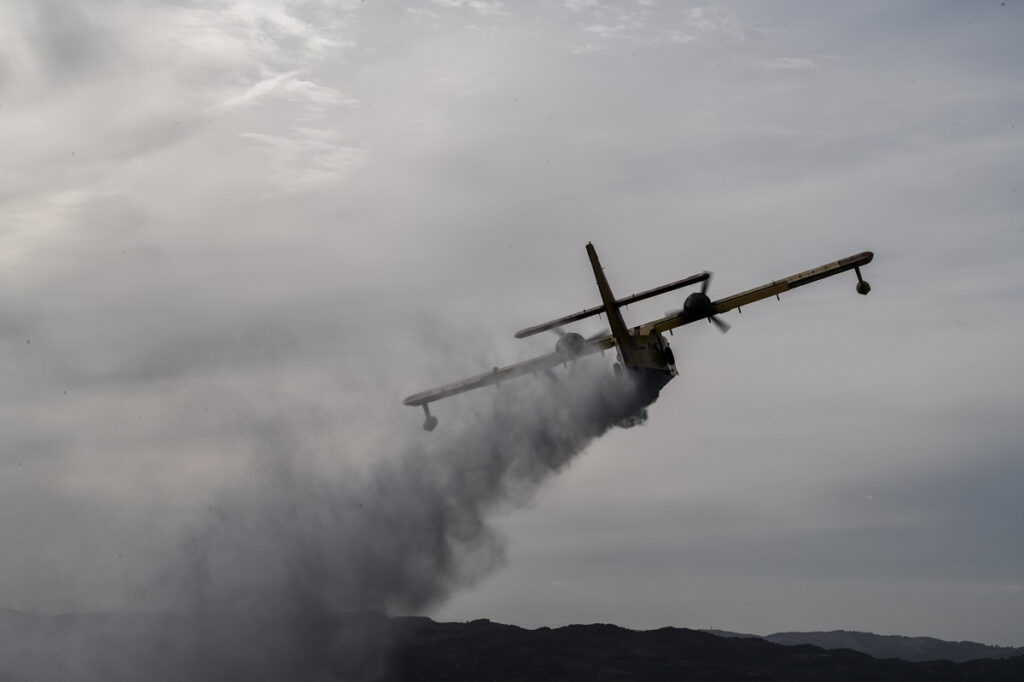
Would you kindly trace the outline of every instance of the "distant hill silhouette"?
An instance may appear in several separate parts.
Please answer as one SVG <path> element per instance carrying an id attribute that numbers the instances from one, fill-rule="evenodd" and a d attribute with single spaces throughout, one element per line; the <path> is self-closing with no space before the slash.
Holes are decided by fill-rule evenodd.
<path id="1" fill-rule="evenodd" d="M 483 620 L 466 623 L 439 623 L 423 617 L 390 618 L 369 612 L 340 615 L 332 623 L 332 634 L 308 651 L 316 666 L 291 665 L 296 674 L 281 675 L 267 671 L 276 661 L 242 641 L 243 659 L 218 659 L 219 667 L 207 665 L 189 645 L 196 624 L 186 617 L 167 614 L 94 614 L 46 616 L 0 609 L 0 681 L 56 680 L 78 682 L 129 680 L 219 682 L 227 680 L 309 682 L 442 682 L 489 680 L 501 682 L 708 681 L 869 682 L 1021 682 L 1024 678 L 1024 656 L 998 660 L 910 662 L 891 658 L 882 660 L 848 649 L 827 650 L 811 645 L 784 646 L 760 638 L 724 637 L 705 632 L 674 628 L 638 632 L 611 625 L 578 625 L 530 630 Z M 359 641 L 359 649 L 345 646 Z"/>
<path id="2" fill-rule="evenodd" d="M 612 625 L 579 625 L 531 630 L 484 621 L 465 623 L 437 623 L 425 618 L 393 618 L 394 640 L 389 680 L 497 680 L 510 682 L 552 680 L 567 682 L 605 680 L 690 680 L 694 681 L 785 680 L 796 682 L 815 680 L 846 681 L 958 681 L 1019 682 L 1024 679 L 1024 657 L 956 663 L 947 661 L 910 662 L 893 659 L 881 660 L 848 649 L 828 650 L 808 645 L 784 646 L 758 638 L 725 638 L 704 632 L 674 628 L 637 632 Z"/>
<path id="3" fill-rule="evenodd" d="M 849 649 L 867 654 L 876 658 L 897 658 L 908 661 L 934 661 L 943 660 L 962 662 L 978 659 L 1001 659 L 1024 655 L 1024 647 L 1001 647 L 967 641 L 951 642 L 929 637 L 912 637 L 893 635 L 880 635 L 866 632 L 846 631 L 781 632 L 763 636 L 716 630 L 704 630 L 709 633 L 727 637 L 755 637 L 783 645 L 812 645 L 827 649 Z"/>

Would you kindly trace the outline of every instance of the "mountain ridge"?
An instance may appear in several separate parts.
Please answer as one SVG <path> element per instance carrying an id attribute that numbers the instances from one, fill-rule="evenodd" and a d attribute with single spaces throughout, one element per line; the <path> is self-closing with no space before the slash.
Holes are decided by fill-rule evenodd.
<path id="1" fill-rule="evenodd" d="M 215 648 L 193 646 L 215 631 L 199 629 L 200 622 L 181 614 L 153 613 L 40 615 L 0 609 L 0 680 L 58 679 L 81 682 L 147 679 L 157 682 L 188 679 L 198 682 L 227 680 L 317 682 L 451 682 L 459 680 L 492 680 L 506 682 L 560 681 L 569 682 L 688 680 L 726 682 L 755 679 L 803 682 L 826 679 L 835 682 L 1015 682 L 1024 681 L 1024 656 L 995 660 L 909 662 L 892 658 L 882 660 L 847 648 L 830 650 L 806 644 L 786 646 L 755 637 L 725 637 L 707 632 L 670 627 L 638 632 L 610 624 L 573 625 L 527 629 L 483 619 L 461 623 L 440 623 L 423 616 L 390 617 L 369 611 L 334 614 L 317 623 L 318 637 L 288 640 L 303 643 L 302 658 L 284 657 L 261 640 L 249 640 L 249 630 L 214 642 Z M 237 645 L 231 656 L 203 659 L 224 643 Z"/>
<path id="2" fill-rule="evenodd" d="M 479 620 L 466 623 L 436 623 L 428 619 L 403 620 L 399 618 L 392 620 L 396 632 L 389 681 L 418 680 L 492 679 L 509 681 L 562 680 L 569 682 L 589 680 L 785 680 L 793 682 L 827 679 L 837 682 L 854 681 L 1018 682 L 1024 678 L 1024 656 L 998 660 L 912 662 L 896 659 L 878 659 L 850 649 L 827 650 L 813 645 L 782 645 L 759 638 L 728 638 L 701 631 L 670 627 L 639 632 L 608 624 L 576 625 L 531 630 Z"/>
<path id="3" fill-rule="evenodd" d="M 964 640 L 954 641 L 924 636 L 884 635 L 862 631 L 841 630 L 821 631 L 790 631 L 778 632 L 767 635 L 760 635 L 711 629 L 706 629 L 702 631 L 728 638 L 758 638 L 782 645 L 813 645 L 827 650 L 848 649 L 865 653 L 875 658 L 894 658 L 915 662 L 945 660 L 960 662 L 981 659 L 1002 659 L 1024 655 L 1024 647 L 1005 647 Z"/>

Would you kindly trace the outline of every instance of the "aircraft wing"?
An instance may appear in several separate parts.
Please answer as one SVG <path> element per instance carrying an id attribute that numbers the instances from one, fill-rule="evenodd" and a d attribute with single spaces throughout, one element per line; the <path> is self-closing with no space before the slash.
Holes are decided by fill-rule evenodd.
<path id="1" fill-rule="evenodd" d="M 871 262 L 873 258 L 873 252 L 864 252 L 769 283 L 713 302 L 709 310 L 698 315 L 691 314 L 684 310 L 641 326 L 645 334 L 654 331 L 662 332 L 738 308 L 816 281 L 830 277 L 856 268 L 859 277 L 859 268 Z"/>
<path id="2" fill-rule="evenodd" d="M 600 338 L 588 341 L 576 352 L 570 353 L 557 351 L 505 367 L 496 367 L 491 371 L 409 396 L 402 403 L 406 405 L 418 406 L 488 385 L 498 384 L 505 380 L 524 375 L 545 371 L 565 363 L 571 362 L 581 357 L 614 347 L 616 342 L 610 334 Z"/>
<path id="3" fill-rule="evenodd" d="M 860 280 L 859 267 L 872 262 L 872 252 L 864 252 L 712 302 L 708 301 L 698 310 L 685 309 L 631 329 L 630 335 L 642 335 L 666 331 L 734 309 L 849 270 L 856 270 Z M 423 406 L 427 416 L 424 428 L 432 431 L 438 420 L 429 413 L 429 403 L 461 393 L 524 375 L 547 371 L 559 365 L 571 362 L 581 357 L 615 347 L 617 342 L 611 333 L 585 340 L 577 335 L 580 345 L 567 345 L 568 350 L 561 350 L 487 372 L 409 396 L 402 402 L 409 406 Z M 673 289 L 709 279 L 709 272 L 701 274 L 619 300 L 614 303 L 635 302 Z M 563 322 L 581 319 L 604 311 L 604 305 L 519 332 L 517 336 L 525 336 L 558 326 Z M 859 280 L 857 290 L 861 293 L 866 293 L 871 289 L 866 282 Z"/>

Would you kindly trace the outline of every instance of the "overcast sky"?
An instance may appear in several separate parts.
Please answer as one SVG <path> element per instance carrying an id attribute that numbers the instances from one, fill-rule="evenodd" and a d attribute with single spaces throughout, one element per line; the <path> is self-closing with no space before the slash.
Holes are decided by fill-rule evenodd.
<path id="1" fill-rule="evenodd" d="M 524 1 L 0 0 L 0 605 L 47 612 L 139 608 L 186 529 L 203 518 L 225 486 L 260 478 L 268 423 L 301 445 L 279 454 L 329 475 L 371 467 L 403 444 L 437 436 L 494 396 L 493 390 L 438 403 L 439 431 L 424 435 L 421 412 L 400 405 L 410 393 L 552 349 L 553 335 L 515 342 L 513 331 L 599 302 L 583 244 L 594 241 L 616 294 L 624 295 L 708 269 L 713 299 L 868 249 L 871 295 L 856 296 L 852 273 L 728 315 L 730 334 L 695 324 L 670 337 L 681 369 L 641 427 L 609 432 L 520 509 L 501 509 L 496 524 L 506 543 L 503 566 L 430 612 L 439 619 L 486 618 L 529 626 L 602 621 L 634 627 L 712 627 L 750 632 L 844 628 L 1024 646 L 1024 437 L 1020 355 L 1024 342 L 1024 7 L 1020 1 L 794 2 Z M 681 305 L 685 291 L 629 308 L 626 321 L 639 322 Z"/>

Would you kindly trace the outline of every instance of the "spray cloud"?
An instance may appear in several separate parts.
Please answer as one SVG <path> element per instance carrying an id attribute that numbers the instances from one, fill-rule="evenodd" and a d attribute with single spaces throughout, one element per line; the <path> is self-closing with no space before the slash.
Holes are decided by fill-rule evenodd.
<path id="1" fill-rule="evenodd" d="M 270 462 L 256 484 L 242 482 L 222 494 L 204 522 L 189 533 L 182 552 L 167 572 L 176 616 L 132 624 L 132 637 L 106 634 L 94 642 L 106 642 L 109 656 L 93 651 L 89 660 L 63 661 L 76 679 L 110 679 L 111 670 L 125 670 L 125 678 L 212 680 L 372 680 L 386 677 L 389 643 L 380 622 L 367 613 L 416 613 L 442 602 L 453 590 L 473 583 L 498 567 L 504 558 L 502 539 L 488 523 L 489 514 L 525 504 L 547 478 L 565 468 L 589 443 L 615 425 L 629 426 L 646 420 L 646 406 L 656 397 L 626 372 L 617 377 L 597 357 L 575 363 L 561 380 L 535 379 L 510 382 L 495 393 L 484 394 L 473 417 L 445 424 L 433 433 L 413 432 L 397 452 L 364 469 L 352 469 L 338 481 L 301 464 L 302 443 L 287 429 L 261 426 L 260 441 Z M 42 672 L 25 661 L 27 674 Z M 118 640 L 132 651 L 118 651 Z"/>
<path id="2" fill-rule="evenodd" d="M 486 518 L 498 508 L 524 504 L 544 480 L 561 470 L 593 440 L 615 425 L 642 422 L 650 399 L 630 375 L 614 376 L 604 362 L 578 362 L 560 382 L 542 379 L 511 382 L 480 402 L 486 406 L 463 424 L 446 424 L 432 434 L 417 433 L 396 456 L 382 459 L 377 466 L 336 483 L 284 466 L 268 477 L 265 489 L 247 492 L 220 507 L 220 513 L 191 546 L 188 591 L 197 620 L 201 659 L 218 679 L 233 671 L 248 679 L 339 679 L 375 675 L 382 643 L 373 641 L 373 633 L 344 632 L 344 615 L 356 611 L 414 613 L 443 601 L 453 589 L 472 583 L 499 566 L 503 558 L 503 544 Z"/>

